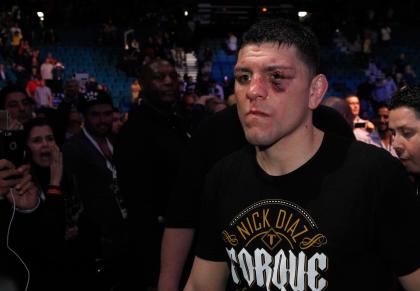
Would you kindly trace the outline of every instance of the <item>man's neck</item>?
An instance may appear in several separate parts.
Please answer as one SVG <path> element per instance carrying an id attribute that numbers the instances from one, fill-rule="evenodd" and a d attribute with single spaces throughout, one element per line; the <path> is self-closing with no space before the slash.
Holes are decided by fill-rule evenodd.
<path id="1" fill-rule="evenodd" d="M 267 148 L 256 147 L 256 152 L 257 160 L 262 169 L 268 174 L 272 176 L 279 176 L 287 174 L 297 169 L 306 163 L 313 157 L 320 147 L 324 136 L 324 133 L 316 128 L 311 124 L 306 127 L 304 127 L 298 132 L 293 133 L 293 136 L 286 136 L 271 146 Z"/>
<path id="2" fill-rule="evenodd" d="M 86 132 L 99 144 L 103 144 L 108 142 L 107 141 L 106 136 L 102 136 L 102 135 L 100 136 L 93 133 L 87 128 L 85 128 Z"/>

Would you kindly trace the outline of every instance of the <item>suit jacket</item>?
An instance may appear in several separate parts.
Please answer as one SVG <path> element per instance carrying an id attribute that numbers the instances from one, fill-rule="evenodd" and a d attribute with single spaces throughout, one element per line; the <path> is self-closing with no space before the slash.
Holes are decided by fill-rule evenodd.
<path id="1" fill-rule="evenodd" d="M 80 134 L 71 138 L 64 144 L 62 149 L 65 168 L 67 170 L 66 175 L 70 176 L 70 181 L 74 182 L 74 187 L 83 205 L 82 233 L 87 233 L 91 236 L 96 233 L 98 238 L 102 243 L 107 242 L 107 246 L 102 245 L 102 249 L 105 253 L 112 252 L 108 255 L 115 256 L 111 253 L 119 252 L 123 246 L 124 235 L 124 220 L 122 217 L 120 209 L 111 187 L 113 180 L 111 171 L 107 167 L 106 160 L 90 141 L 82 131 Z M 100 255 L 107 257 L 107 254 L 101 253 Z"/>

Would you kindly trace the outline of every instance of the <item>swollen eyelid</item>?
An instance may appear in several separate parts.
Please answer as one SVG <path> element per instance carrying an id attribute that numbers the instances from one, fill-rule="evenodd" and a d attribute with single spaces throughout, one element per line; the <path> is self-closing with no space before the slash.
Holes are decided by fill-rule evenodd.
<path id="1" fill-rule="evenodd" d="M 279 73 L 275 73 L 271 75 L 272 78 L 277 79 L 284 79 L 286 78 L 285 75 Z"/>

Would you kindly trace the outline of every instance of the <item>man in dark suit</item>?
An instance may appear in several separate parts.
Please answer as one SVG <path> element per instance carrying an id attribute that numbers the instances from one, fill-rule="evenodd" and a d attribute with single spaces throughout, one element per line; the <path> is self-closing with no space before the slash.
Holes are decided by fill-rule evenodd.
<path id="1" fill-rule="evenodd" d="M 83 205 L 84 210 L 79 227 L 80 231 L 79 235 L 82 245 L 81 253 L 85 254 L 84 258 L 91 262 L 100 259 L 111 268 L 111 275 L 106 278 L 113 285 L 118 284 L 118 272 L 122 270 L 121 266 L 127 250 L 126 244 L 125 223 L 126 212 L 117 185 L 117 173 L 113 161 L 113 147 L 108 137 L 111 132 L 113 117 L 112 99 L 108 94 L 102 91 L 89 91 L 82 99 L 80 103 L 80 110 L 83 114 L 85 123 L 81 133 L 68 140 L 63 147 L 63 155 L 65 167 L 71 175 Z"/>

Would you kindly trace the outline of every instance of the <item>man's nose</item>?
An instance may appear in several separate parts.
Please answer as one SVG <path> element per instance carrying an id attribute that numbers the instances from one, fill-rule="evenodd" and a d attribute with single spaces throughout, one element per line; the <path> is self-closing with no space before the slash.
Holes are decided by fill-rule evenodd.
<path id="1" fill-rule="evenodd" d="M 163 79 L 163 83 L 166 84 L 170 84 L 174 81 L 172 77 L 168 74 L 169 75 L 165 75 L 165 77 Z"/>
<path id="2" fill-rule="evenodd" d="M 255 75 L 251 78 L 250 83 L 247 92 L 247 98 L 251 100 L 251 101 L 256 99 L 259 98 L 266 98 L 268 94 L 267 85 L 265 81 L 262 77 Z"/>
<path id="3" fill-rule="evenodd" d="M 396 134 L 393 139 L 392 144 L 393 147 L 398 155 L 399 156 L 403 153 L 404 149 L 404 144 L 401 139 L 400 135 Z"/>
<path id="4" fill-rule="evenodd" d="M 41 141 L 41 145 L 44 146 L 48 146 L 49 144 L 49 143 L 44 137 Z"/>

